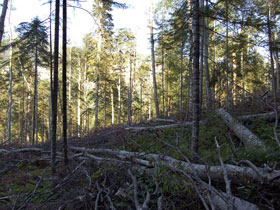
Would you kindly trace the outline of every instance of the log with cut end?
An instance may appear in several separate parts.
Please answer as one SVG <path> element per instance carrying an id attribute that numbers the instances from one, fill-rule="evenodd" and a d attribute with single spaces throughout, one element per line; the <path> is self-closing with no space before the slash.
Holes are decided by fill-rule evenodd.
<path id="1" fill-rule="evenodd" d="M 248 129 L 236 120 L 227 112 L 222 108 L 216 110 L 216 113 L 223 121 L 236 135 L 246 146 L 251 146 L 249 145 L 265 147 L 264 143 L 253 133 Z"/>

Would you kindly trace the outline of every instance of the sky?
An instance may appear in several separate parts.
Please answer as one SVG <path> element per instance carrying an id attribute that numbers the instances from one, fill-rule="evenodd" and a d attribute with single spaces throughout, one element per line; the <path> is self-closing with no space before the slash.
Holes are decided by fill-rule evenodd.
<path id="1" fill-rule="evenodd" d="M 149 46 L 149 27 L 148 29 L 149 17 L 148 12 L 151 4 L 151 0 L 119 0 L 118 2 L 127 4 L 129 8 L 124 10 L 122 9 L 114 9 L 112 13 L 114 21 L 115 29 L 124 28 L 130 29 L 135 33 L 137 41 L 137 49 L 138 53 L 144 54 L 148 55 L 150 51 Z M 24 22 L 30 22 L 34 17 L 38 16 L 42 20 L 46 20 L 49 16 L 49 4 L 45 4 L 46 0 L 12 0 L 13 9 L 11 13 L 11 24 L 14 29 L 19 23 Z M 90 14 L 85 11 L 80 9 L 68 8 L 68 38 L 71 45 L 82 46 L 82 40 L 85 34 L 88 33 L 93 32 L 95 27 L 95 23 L 93 19 Z M 81 7 L 89 11 L 93 10 L 92 9 L 92 0 L 84 0 L 85 2 L 81 3 Z M 8 21 L 6 21 L 6 26 L 5 30 L 8 31 Z M 154 0 L 156 4 L 160 0 Z M 7 20 L 9 17 L 9 13 L 7 13 Z"/>

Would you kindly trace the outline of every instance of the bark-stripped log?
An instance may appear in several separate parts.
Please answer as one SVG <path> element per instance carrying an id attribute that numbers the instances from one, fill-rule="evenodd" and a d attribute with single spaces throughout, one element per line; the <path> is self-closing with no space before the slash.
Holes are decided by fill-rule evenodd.
<path id="1" fill-rule="evenodd" d="M 71 147 L 70 149 L 74 151 L 85 152 L 89 153 L 102 154 L 112 155 L 117 157 L 123 160 L 131 160 L 139 164 L 149 167 L 153 167 L 154 162 L 158 162 L 162 165 L 172 168 L 177 171 L 182 169 L 187 173 L 192 175 L 196 174 L 202 179 L 207 180 L 208 178 L 207 174 L 215 181 L 223 181 L 224 177 L 223 170 L 221 166 L 210 166 L 198 164 L 190 163 L 172 158 L 172 157 L 164 155 L 150 154 L 134 152 L 130 152 L 122 150 L 118 151 L 109 149 L 95 149 L 93 148 L 89 149 L 81 147 Z M 229 179 L 234 183 L 239 184 L 251 182 L 264 182 L 268 183 L 274 181 L 279 181 L 280 175 L 280 170 L 269 171 L 263 168 L 256 168 L 244 167 L 227 164 L 225 164 Z"/>
<path id="2" fill-rule="evenodd" d="M 246 146 L 251 146 L 249 145 L 265 147 L 264 143 L 253 133 L 248 129 L 237 121 L 227 112 L 222 108 L 216 110 L 216 113 L 223 121 L 236 135 Z"/>

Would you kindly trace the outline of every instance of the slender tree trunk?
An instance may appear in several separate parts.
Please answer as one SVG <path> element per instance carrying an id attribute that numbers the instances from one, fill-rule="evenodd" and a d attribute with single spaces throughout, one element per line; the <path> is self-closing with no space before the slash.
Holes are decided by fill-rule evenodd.
<path id="1" fill-rule="evenodd" d="M 205 59 L 204 57 L 205 73 L 205 88 L 206 102 L 206 106 L 207 110 L 210 110 L 212 107 L 212 95 L 210 85 L 210 76 L 209 72 L 208 57 L 209 37 L 209 18 L 205 18 L 204 41 L 205 46 L 204 47 L 204 53 Z M 206 9 L 208 9 L 208 0 L 206 0 Z"/>
<path id="2" fill-rule="evenodd" d="M 180 109 L 180 114 L 182 114 L 183 108 L 183 69 L 184 71 L 183 57 L 185 42 L 183 38 L 181 45 L 180 66 L 180 104 L 179 111 Z"/>
<path id="3" fill-rule="evenodd" d="M 37 145 L 38 143 L 38 55 L 37 40 L 37 36 L 36 38 L 35 55 L 35 65 L 34 88 L 34 96 L 33 113 L 33 132 L 32 141 L 32 145 L 34 145 L 34 141 Z"/>
<path id="4" fill-rule="evenodd" d="M 78 81 L 78 97 L 77 112 L 77 120 L 78 122 L 77 121 L 78 127 L 78 135 L 80 138 L 81 132 L 81 67 L 82 69 L 81 64 L 81 58 L 79 57 L 79 70 L 78 74 L 79 72 Z"/>
<path id="5" fill-rule="evenodd" d="M 129 77 L 129 81 L 128 96 L 128 125 L 131 125 L 131 112 L 132 96 L 132 66 L 131 55 L 130 58 L 130 62 Z"/>
<path id="6" fill-rule="evenodd" d="M 200 63 L 199 70 L 199 97 L 200 103 L 199 101 L 200 106 L 200 110 L 203 104 L 203 87 L 204 81 L 203 83 L 204 71 L 204 44 L 205 28 L 204 11 L 204 0 L 199 0 L 199 5 L 200 13 L 203 13 L 203 15 L 200 15 L 199 23 L 200 25 L 200 41 L 201 43 L 199 47 L 200 47 L 200 58 L 199 65 Z"/>
<path id="7" fill-rule="evenodd" d="M 163 118 L 165 115 L 165 97 L 164 93 L 165 95 L 165 89 L 164 91 L 165 86 L 164 81 L 164 46 L 162 46 L 162 108 Z M 142 82 L 141 84 L 141 89 L 142 87 Z"/>
<path id="8" fill-rule="evenodd" d="M 119 76 L 118 92 L 118 100 L 119 104 L 118 119 L 118 124 L 121 124 L 121 113 L 122 115 L 121 108 L 122 108 L 121 105 L 121 76 Z"/>
<path id="9" fill-rule="evenodd" d="M 193 46 L 193 77 L 193 118 L 192 139 L 192 144 L 191 146 L 194 157 L 196 157 L 198 153 L 199 145 L 199 114 L 200 110 L 199 97 L 199 67 L 200 41 L 199 35 L 199 0 L 194 0 L 192 1 L 193 7 Z"/>
<path id="10" fill-rule="evenodd" d="M 6 14 L 8 7 L 8 1 L 10 0 L 4 0 L 3 2 L 1 15 L 0 20 L 0 45 L 1 47 L 2 38 L 4 33 L 5 21 Z"/>
<path id="11" fill-rule="evenodd" d="M 274 104 L 274 110 L 276 118 L 275 122 L 274 131 L 274 136 L 277 144 L 280 146 L 280 142 L 278 138 L 277 128 L 278 126 L 278 112 L 277 97 L 277 93 L 275 81 L 274 61 L 273 56 L 272 39 L 271 23 L 270 18 L 270 11 L 271 5 L 268 5 L 267 14 L 267 19 L 268 35 L 269 43 L 270 61 L 271 66 L 272 84 L 272 88 Z"/>
<path id="12" fill-rule="evenodd" d="M 13 85 L 13 76 L 12 59 L 13 54 L 12 39 L 12 35 L 11 24 L 10 26 L 10 39 L 9 58 L 9 92 L 9 96 L 8 113 L 8 141 L 9 145 L 11 143 L 12 135 L 11 131 L 12 115 L 12 108 L 13 100 L 12 95 L 13 93 L 12 89 Z M 11 17 L 11 9 L 10 11 L 10 15 Z M 10 17 L 9 18 L 9 23 L 10 21 Z"/>
<path id="13" fill-rule="evenodd" d="M 60 0 L 56 0 L 55 17 L 55 37 L 54 56 L 54 72 L 53 87 L 53 91 L 52 110 L 52 132 L 51 151 L 51 163 L 52 173 L 55 174 L 56 172 L 56 144 L 57 124 L 57 103 L 58 77 L 59 57 L 59 12 Z"/>
<path id="14" fill-rule="evenodd" d="M 51 141 L 52 136 L 51 131 L 51 126 L 52 118 L 51 120 L 52 114 L 52 104 L 53 96 L 52 98 L 53 88 L 53 54 L 52 37 L 52 16 L 51 18 L 52 10 L 52 0 L 50 0 L 50 19 L 50 32 L 49 36 L 50 42 L 49 41 L 50 55 L 49 57 L 50 61 L 50 82 L 49 87 L 50 91 L 49 96 L 49 103 L 48 120 L 49 120 L 48 127 L 48 139 L 50 143 Z"/>
<path id="15" fill-rule="evenodd" d="M 64 162 L 64 164 L 68 164 L 68 154 L 67 149 L 68 151 L 67 138 L 67 0 L 63 0 L 63 76 L 62 80 L 63 84 L 63 111 L 62 109 L 63 121 L 62 125 L 63 129 L 63 135 L 62 133 L 63 142 Z"/>
<path id="16" fill-rule="evenodd" d="M 25 114 L 25 91 L 26 93 L 25 85 L 25 81 L 26 80 L 22 79 L 22 114 L 20 120 L 21 118 L 20 122 L 20 126 L 21 128 L 20 135 L 21 143 L 25 142 L 24 141 L 24 130 L 25 120 L 24 122 Z M 24 75 L 23 71 L 22 67 L 21 66 L 22 77 L 23 79 L 23 73 Z M 20 65 L 20 62 L 19 63 Z"/>
<path id="17" fill-rule="evenodd" d="M 141 117 L 143 117 L 142 114 L 143 116 L 142 111 L 143 104 L 142 91 L 142 82 L 140 82 L 140 122 L 141 122 L 143 118 Z M 163 115 L 165 114 L 164 112 Z"/>
<path id="18" fill-rule="evenodd" d="M 115 119 L 114 120 L 115 116 L 114 103 L 114 96 L 113 89 L 111 86 L 111 109 L 112 115 L 111 113 L 112 121 L 112 125 L 114 125 Z"/>
<path id="19" fill-rule="evenodd" d="M 151 45 L 151 49 L 152 63 L 152 73 L 153 79 L 154 95 L 154 100 L 156 112 L 156 117 L 159 118 L 159 108 L 157 92 L 157 85 L 156 78 L 155 61 L 155 57 L 154 46 L 154 42 L 153 25 L 153 3 L 152 6 L 151 10 L 152 10 L 150 26 Z"/>
<path id="20" fill-rule="evenodd" d="M 107 125 L 106 120 L 107 122 L 106 115 L 106 111 L 107 113 L 106 107 L 107 109 L 106 105 L 107 107 L 107 96 L 106 87 L 107 85 L 105 80 L 104 85 L 105 85 L 104 88 L 104 126 L 106 129 L 106 123 Z"/>
<path id="21" fill-rule="evenodd" d="M 228 82 L 229 76 L 229 61 L 228 63 L 229 57 L 229 46 L 228 35 L 229 29 L 228 12 L 228 0 L 226 0 L 226 107 L 230 106 L 229 105 L 230 98 L 229 87 L 229 80 Z"/>
<path id="22" fill-rule="evenodd" d="M 71 91 L 72 73 L 72 49 L 70 46 L 69 59 L 69 89 L 68 87 L 69 95 L 68 103 L 69 105 L 69 124 L 68 128 L 69 126 L 68 132 L 69 130 L 69 135 L 71 138 L 72 134 L 72 109 L 71 102 L 72 98 L 71 95 L 72 97 Z"/>

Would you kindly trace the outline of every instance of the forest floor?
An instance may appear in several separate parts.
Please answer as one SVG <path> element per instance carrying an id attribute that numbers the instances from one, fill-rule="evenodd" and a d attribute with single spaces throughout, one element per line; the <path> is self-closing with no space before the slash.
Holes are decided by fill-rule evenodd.
<path id="1" fill-rule="evenodd" d="M 153 130 L 145 130 L 139 131 L 130 129 L 126 126 L 117 126 L 104 129 L 85 137 L 69 138 L 69 163 L 66 167 L 63 163 L 62 142 L 57 142 L 58 155 L 57 160 L 57 175 L 51 175 L 50 160 L 50 144 L 48 143 L 36 146 L 37 149 L 24 150 L 24 145 L 0 145 L 0 209 L 49 209 L 136 209 L 137 206 L 145 208 L 145 202 L 150 209 L 203 209 L 205 205 L 212 206 L 211 202 L 202 203 L 207 199 L 207 195 L 202 188 L 200 194 L 192 183 L 203 182 L 194 175 L 190 176 L 182 174 L 180 166 L 172 170 L 168 165 L 162 165 L 154 159 L 147 159 L 144 164 L 145 155 L 136 152 L 143 152 L 151 154 L 159 154 L 164 162 L 164 157 L 171 157 L 176 160 L 185 161 L 187 156 L 192 163 L 208 166 L 220 166 L 220 157 L 225 164 L 231 164 L 242 167 L 248 166 L 243 161 L 253 164 L 249 166 L 272 171 L 280 172 L 280 151 L 273 138 L 273 130 L 274 124 L 259 120 L 243 124 L 264 141 L 267 150 L 253 149 L 247 150 L 239 140 L 222 122 L 213 112 L 204 116 L 205 122 L 200 127 L 200 141 L 199 160 L 190 158 L 191 126 L 183 126 Z M 260 209 L 280 209 L 280 186 L 279 182 L 280 176 L 268 182 L 260 180 L 248 180 L 240 183 L 232 181 L 231 190 L 232 195 L 255 205 Z M 211 185 L 221 192 L 227 192 L 224 179 L 218 180 L 212 179 Z M 139 154 L 137 158 L 121 154 L 105 153 L 101 154 L 104 149 L 110 149 L 114 151 L 127 151 Z M 137 127 L 152 127 L 173 123 L 149 121 L 133 126 Z M 101 149 L 96 155 L 89 155 L 90 151 L 79 151 L 74 149 L 78 148 Z M 219 142 L 221 155 L 219 155 L 215 139 Z M 204 181 L 209 184 L 209 179 Z"/>

